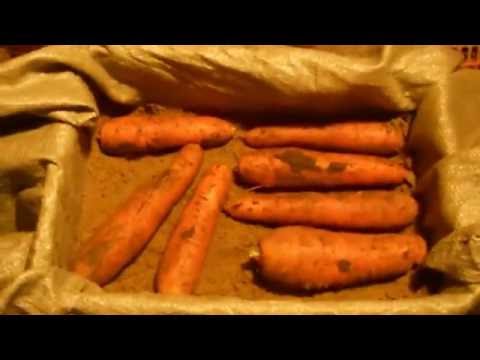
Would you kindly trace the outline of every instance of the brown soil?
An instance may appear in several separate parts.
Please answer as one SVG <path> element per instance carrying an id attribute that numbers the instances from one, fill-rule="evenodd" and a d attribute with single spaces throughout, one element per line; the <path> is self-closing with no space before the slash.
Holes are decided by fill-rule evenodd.
<path id="1" fill-rule="evenodd" d="M 402 277 L 389 282 L 311 295 L 290 294 L 271 289 L 255 280 L 254 273 L 248 263 L 250 251 L 255 248 L 257 241 L 271 230 L 266 227 L 237 222 L 222 214 L 219 221 L 214 239 L 211 244 L 202 276 L 196 290 L 197 295 L 214 295 L 235 296 L 246 299 L 276 299 L 298 297 L 306 300 L 395 299 L 425 296 L 428 291 L 423 287 L 416 291 L 411 290 L 411 274 Z M 92 138 L 92 146 L 88 161 L 88 172 L 83 197 L 83 207 L 79 225 L 77 242 L 81 247 L 81 242 L 91 235 L 93 230 L 139 185 L 149 178 L 165 170 L 168 166 L 174 153 L 130 159 L 107 156 L 101 153 L 95 140 Z M 167 239 L 187 200 L 191 195 L 196 182 L 176 207 L 140 256 L 131 264 L 110 284 L 105 287 L 108 292 L 132 292 L 153 291 L 153 281 L 157 266 Z M 245 149 L 240 140 L 235 139 L 225 147 L 207 150 L 202 171 L 214 163 L 224 163 L 233 167 L 235 163 L 235 155 Z M 230 197 L 238 196 L 244 189 L 235 185 Z"/>

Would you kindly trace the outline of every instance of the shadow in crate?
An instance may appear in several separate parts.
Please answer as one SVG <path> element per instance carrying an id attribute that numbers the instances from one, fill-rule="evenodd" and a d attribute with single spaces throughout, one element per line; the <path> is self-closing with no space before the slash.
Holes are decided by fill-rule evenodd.
<path id="1" fill-rule="evenodd" d="M 0 235 L 15 232 L 31 232 L 35 231 L 38 221 L 43 193 L 43 187 L 46 170 L 42 163 L 38 161 L 33 163 L 21 165 L 17 168 L 0 171 L 0 209 Z"/>

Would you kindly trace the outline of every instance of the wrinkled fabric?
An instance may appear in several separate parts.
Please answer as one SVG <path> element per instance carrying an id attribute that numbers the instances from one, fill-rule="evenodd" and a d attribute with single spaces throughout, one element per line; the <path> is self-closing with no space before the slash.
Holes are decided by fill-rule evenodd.
<path id="1" fill-rule="evenodd" d="M 44 125 L 0 136 L 0 201 L 0 278 L 0 312 L 52 314 L 76 313 L 105 314 L 393 314 L 460 314 L 477 312 L 480 301 L 479 250 L 479 226 L 480 204 L 474 195 L 478 192 L 479 134 L 474 125 L 480 91 L 480 76 L 475 72 L 464 70 L 452 73 L 461 61 L 461 55 L 439 46 L 301 46 L 52 46 L 0 63 L 0 122 L 19 121 L 17 115 L 44 119 Z M 108 293 L 96 285 L 65 270 L 75 237 L 77 215 L 81 204 L 80 192 L 86 155 L 82 149 L 80 132 L 71 126 L 90 126 L 99 114 L 96 98 L 100 92 L 116 103 L 134 106 L 148 101 L 167 106 L 208 111 L 239 112 L 305 113 L 317 115 L 320 122 L 325 116 L 371 112 L 399 112 L 418 110 L 409 141 L 419 176 L 417 191 L 425 206 L 421 224 L 432 247 L 426 265 L 443 272 L 463 284 L 455 291 L 422 298 L 374 301 L 253 301 L 221 297 L 170 297 L 147 293 L 134 294 Z M 20 204 L 25 213 L 39 218 L 35 228 L 18 221 L 14 212 Z M 48 124 L 49 120 L 65 124 Z"/>
<path id="2" fill-rule="evenodd" d="M 427 259 L 427 265 L 448 275 L 455 280 L 468 283 L 480 283 L 480 198 L 477 194 L 480 187 L 480 129 L 477 124 L 480 111 L 480 74 L 473 70 L 461 70 L 448 77 L 431 88 L 419 108 L 410 139 L 410 146 L 415 155 L 416 172 L 419 176 L 417 191 L 423 200 L 424 212 L 422 225 L 433 246 Z"/>
<path id="3" fill-rule="evenodd" d="M 375 111 L 406 111 L 414 109 L 424 89 L 442 78 L 460 63 L 461 55 L 439 46 L 416 47 L 402 46 L 375 47 L 372 52 L 368 46 L 360 52 L 344 47 L 333 53 L 331 47 L 306 48 L 286 46 L 63 46 L 46 47 L 0 64 L 0 117 L 24 113 L 79 125 L 89 124 L 100 114 L 92 92 L 100 91 L 115 102 L 127 105 L 134 105 L 144 102 L 155 102 L 168 106 L 201 110 L 229 112 L 267 112 L 324 115 L 336 115 Z"/>
<path id="4" fill-rule="evenodd" d="M 0 207 L 0 271 L 0 312 L 11 306 L 22 289 L 41 277 L 27 274 L 49 271 L 53 268 L 66 266 L 66 254 L 74 239 L 75 222 L 80 206 L 80 195 L 78 190 L 81 189 L 83 165 L 85 155 L 82 150 L 79 132 L 72 126 L 65 124 L 36 124 L 34 126 L 0 136 L 0 179 L 0 198 L 9 199 L 7 207 L 5 200 Z M 34 220 L 28 222 L 29 217 Z"/>

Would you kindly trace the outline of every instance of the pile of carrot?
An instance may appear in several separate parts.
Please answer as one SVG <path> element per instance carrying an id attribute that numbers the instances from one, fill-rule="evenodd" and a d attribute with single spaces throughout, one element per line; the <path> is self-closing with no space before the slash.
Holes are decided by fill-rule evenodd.
<path id="1" fill-rule="evenodd" d="M 110 215 L 86 242 L 73 262 L 72 271 L 101 285 L 108 284 L 132 261 L 140 254 L 169 214 L 172 209 L 186 192 L 199 172 L 203 161 L 203 147 L 221 146 L 231 140 L 236 128 L 227 121 L 217 118 L 170 111 L 152 112 L 138 110 L 129 115 L 109 120 L 99 126 L 97 138 L 100 147 L 103 152 L 110 155 L 135 155 L 151 153 L 162 150 L 181 148 L 168 171 L 159 175 L 152 181 L 136 189 L 124 203 Z M 192 197 L 184 209 L 175 228 L 167 241 L 165 254 L 160 259 L 154 286 L 156 291 L 165 294 L 192 294 L 201 274 L 204 262 L 218 219 L 228 195 L 232 180 L 232 171 L 224 164 L 215 164 L 205 171 Z"/>
<path id="2" fill-rule="evenodd" d="M 402 275 L 423 262 L 427 251 L 425 240 L 418 235 L 407 233 L 402 230 L 414 223 L 419 211 L 418 204 L 409 192 L 392 189 L 406 182 L 412 173 L 404 164 L 388 157 L 403 153 L 407 129 L 402 121 L 350 121 L 324 125 L 307 125 L 258 127 L 246 132 L 240 139 L 251 149 L 239 157 L 235 171 L 243 183 L 254 187 L 243 197 L 227 200 L 233 181 L 232 171 L 224 164 L 215 164 L 204 172 L 167 242 L 164 254 L 160 257 L 153 287 L 158 293 L 176 295 L 192 294 L 199 280 L 221 210 L 239 221 L 259 223 L 278 227 L 260 241 L 253 257 L 262 277 L 272 283 L 294 290 L 320 290 L 358 285 Z M 129 198 L 107 218 L 83 247 L 72 265 L 73 271 L 101 285 L 111 282 L 133 259 L 139 255 L 200 172 L 204 148 L 224 145 L 234 136 L 235 127 L 227 121 L 217 118 L 186 113 L 138 112 L 111 120 L 99 125 L 97 138 L 100 147 L 106 154 L 123 156 L 144 154 L 167 150 L 180 149 L 169 170 L 133 192 Z"/>
<path id="3" fill-rule="evenodd" d="M 232 217 L 241 221 L 267 224 L 280 227 L 260 241 L 254 259 L 258 266 L 260 275 L 277 285 L 294 290 L 319 290 L 358 285 L 365 282 L 382 280 L 401 275 L 423 262 L 426 255 L 426 243 L 421 236 L 402 233 L 403 229 L 412 224 L 418 214 L 418 205 L 411 194 L 390 188 L 408 181 L 411 174 L 405 165 L 386 157 L 402 153 L 405 144 L 406 127 L 402 121 L 395 120 L 386 122 L 346 122 L 313 126 L 275 126 L 254 128 L 241 137 L 245 144 L 256 149 L 240 156 L 236 170 L 241 180 L 257 190 L 226 204 L 225 211 Z M 258 189 L 269 189 L 269 193 L 259 193 Z"/>
<path id="4" fill-rule="evenodd" d="M 185 193 L 199 171 L 203 158 L 203 152 L 200 146 L 191 144 L 184 147 L 171 164 L 170 169 L 149 183 L 135 190 L 131 195 L 97 230 L 91 238 L 87 241 L 73 265 L 73 271 L 101 285 L 107 284 L 130 262 L 137 256 L 151 239 L 161 224 L 166 218 L 171 210 Z"/>

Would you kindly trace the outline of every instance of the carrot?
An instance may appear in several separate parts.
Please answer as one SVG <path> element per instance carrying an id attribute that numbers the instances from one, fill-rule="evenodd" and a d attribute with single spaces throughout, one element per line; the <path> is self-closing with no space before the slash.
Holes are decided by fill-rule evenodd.
<path id="1" fill-rule="evenodd" d="M 401 275 L 407 272 L 413 267 L 423 262 L 427 251 L 425 242 L 419 235 L 405 234 L 360 234 L 328 231 L 305 227 L 294 226 L 276 229 L 268 236 L 262 239 L 259 244 L 259 254 L 256 260 L 259 266 L 260 273 L 265 279 L 288 288 L 300 290 L 318 290 L 356 285 L 366 282 L 382 280 Z"/>
<path id="2" fill-rule="evenodd" d="M 165 294 L 188 294 L 192 293 L 200 276 L 210 242 L 221 210 L 226 200 L 232 181 L 232 175 L 230 169 L 224 165 L 214 165 L 209 169 L 201 180 L 192 198 L 183 210 L 180 219 L 167 243 L 165 253 L 159 264 L 156 280 L 156 291 Z"/>
<path id="3" fill-rule="evenodd" d="M 188 144 L 193 143 L 208 147 L 219 146 L 228 142 L 233 136 L 235 128 L 231 123 L 218 118 L 171 112 L 161 115 L 142 113 L 136 113 L 104 122 L 99 128 L 98 137 L 99 144 L 103 152 L 114 155 L 147 153 L 162 150 L 176 148 Z"/>
<path id="4" fill-rule="evenodd" d="M 404 131 L 400 123 L 395 121 L 389 122 L 350 122 L 311 126 L 279 126 L 261 127 L 255 128 L 247 132 L 242 138 L 247 145 L 258 148 L 268 147 L 295 146 L 321 150 L 354 152 L 372 154 L 388 155 L 397 153 L 405 146 L 405 140 Z"/>
<path id="5" fill-rule="evenodd" d="M 397 185 L 407 180 L 409 172 L 405 167 L 391 160 L 368 155 L 361 155 L 330 153 L 312 151 L 295 148 L 281 148 L 255 151 L 240 156 L 236 170 L 243 180 L 251 184 L 269 188 L 277 187 L 292 188 L 317 187 L 322 188 L 330 188 L 352 186 Z"/>
<path id="6" fill-rule="evenodd" d="M 140 187 L 105 221 L 88 241 L 73 264 L 73 271 L 101 285 L 108 283 L 130 262 L 139 254 L 156 232 L 157 228 L 165 219 L 173 207 L 184 194 L 192 182 L 199 170 L 203 159 L 203 152 L 200 146 L 192 144 L 184 147 L 173 161 L 168 171 L 155 178 L 152 182 Z"/>
<path id="7" fill-rule="evenodd" d="M 414 220 L 418 213 L 418 206 L 414 198 L 408 194 L 396 191 L 359 191 L 357 192 L 303 193 L 287 193 L 263 194 L 251 193 L 225 206 L 225 211 L 235 219 L 277 225 L 306 225 L 346 229 L 374 229 L 378 230 L 395 229 L 411 224 Z"/>

